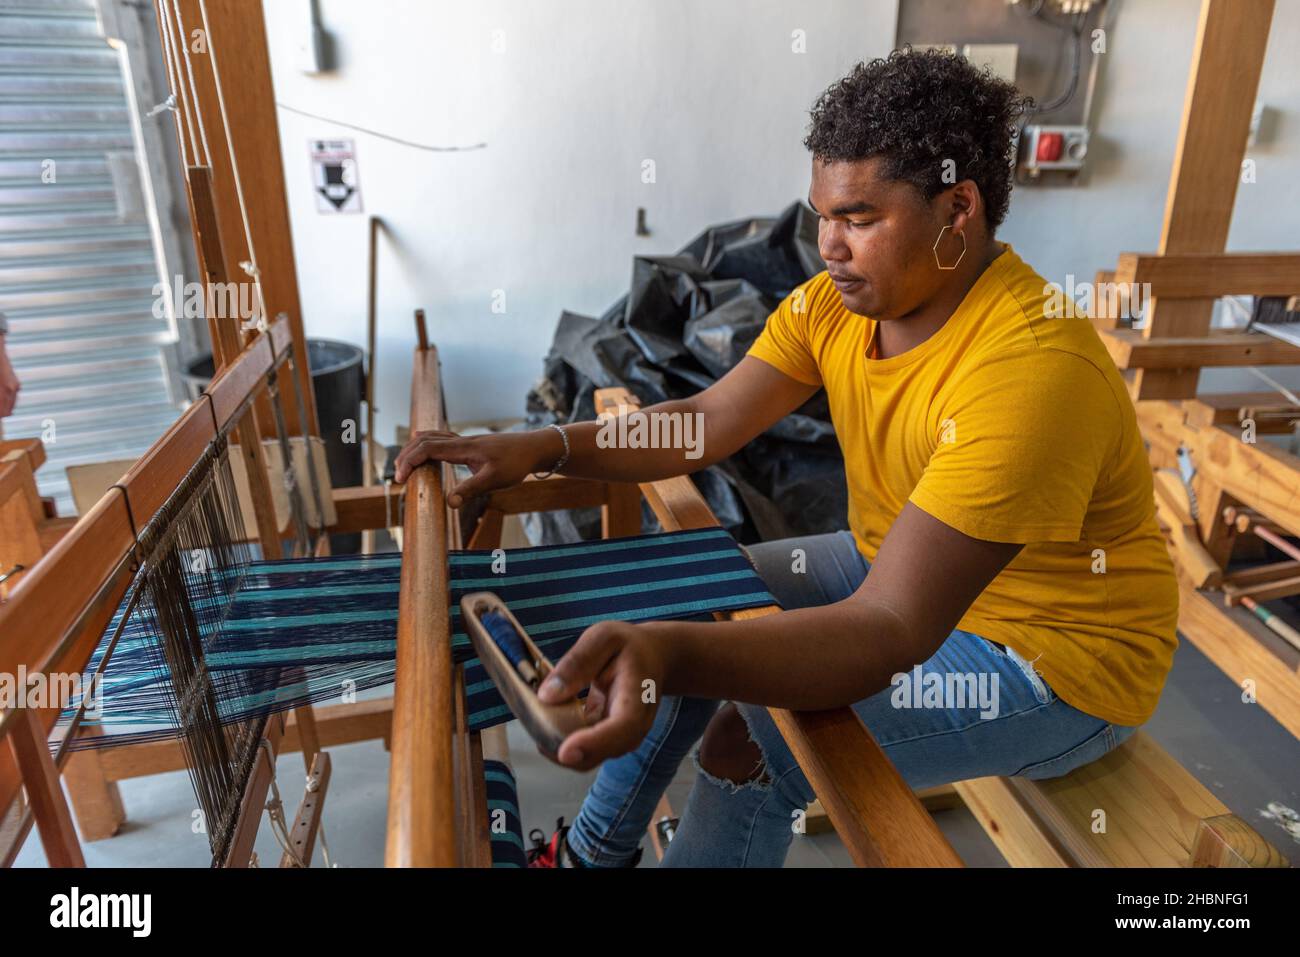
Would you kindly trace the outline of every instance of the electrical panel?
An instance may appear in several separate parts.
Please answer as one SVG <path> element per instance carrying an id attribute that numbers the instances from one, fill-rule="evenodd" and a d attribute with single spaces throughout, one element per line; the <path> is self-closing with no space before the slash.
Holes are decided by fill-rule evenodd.
<path id="1" fill-rule="evenodd" d="M 1035 101 L 1023 119 L 1017 142 L 1016 183 L 1037 186 L 1076 186 L 1086 183 L 1090 142 L 1091 109 L 1099 73 L 1114 22 L 1115 5 L 1102 0 L 963 0 L 899 0 L 896 45 L 915 49 L 936 48 L 959 52 L 972 64 L 1010 82 Z"/>
<path id="2" fill-rule="evenodd" d="M 1078 171 L 1083 168 L 1088 149 L 1089 133 L 1087 127 L 1075 125 L 1058 126 L 1032 125 L 1025 127 L 1021 135 L 1020 168 L 1031 177 L 1038 177 L 1043 170 Z"/>

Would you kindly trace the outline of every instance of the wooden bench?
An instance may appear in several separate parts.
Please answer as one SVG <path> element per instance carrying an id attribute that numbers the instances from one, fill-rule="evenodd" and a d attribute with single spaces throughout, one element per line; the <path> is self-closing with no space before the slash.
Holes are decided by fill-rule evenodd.
<path id="1" fill-rule="evenodd" d="M 1140 731 L 1102 758 L 1061 777 L 1038 781 L 1021 778 L 981 778 L 955 783 L 954 788 L 1008 862 L 1015 867 L 1289 867 L 1287 859 L 1246 822 L 1230 812 L 1226 806 L 1146 734 Z"/>

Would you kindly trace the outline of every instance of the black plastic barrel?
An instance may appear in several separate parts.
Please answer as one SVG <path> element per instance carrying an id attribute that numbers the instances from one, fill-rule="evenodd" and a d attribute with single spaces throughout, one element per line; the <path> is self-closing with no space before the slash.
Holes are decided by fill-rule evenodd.
<path id="1" fill-rule="evenodd" d="M 335 488 L 361 485 L 363 477 L 363 425 L 361 415 L 361 404 L 364 393 L 364 351 L 346 342 L 323 339 L 307 339 L 307 348 L 317 412 L 317 418 L 325 445 L 327 465 L 331 483 Z M 204 355 L 188 363 L 182 377 L 191 400 L 195 401 L 214 375 L 212 355 Z M 360 534 L 331 535 L 331 549 L 336 554 L 354 553 L 360 549 Z M 301 476 L 303 497 L 308 500 L 311 494 L 308 476 Z M 352 441 L 344 442 L 345 433 Z"/>

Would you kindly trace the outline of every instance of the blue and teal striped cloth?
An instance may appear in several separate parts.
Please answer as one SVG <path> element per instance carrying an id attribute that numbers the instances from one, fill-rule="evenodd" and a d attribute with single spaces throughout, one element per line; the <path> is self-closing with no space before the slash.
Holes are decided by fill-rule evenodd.
<path id="1" fill-rule="evenodd" d="M 484 760 L 485 792 L 487 806 L 492 868 L 525 868 L 527 864 L 527 852 L 525 847 L 516 780 L 511 768 L 502 761 Z"/>
<path id="2" fill-rule="evenodd" d="M 510 713 L 474 655 L 460 618 L 459 601 L 464 593 L 487 590 L 499 595 L 550 659 L 558 660 L 588 625 L 607 619 L 638 621 L 708 617 L 711 612 L 769 605 L 775 602 L 744 553 L 724 529 L 713 528 L 535 548 L 453 552 L 449 557 L 454 659 L 464 662 L 471 728 L 480 730 L 510 719 Z M 357 692 L 393 681 L 401 554 L 252 562 L 246 566 L 227 613 L 206 641 L 206 660 L 217 687 L 223 720 L 232 721 L 311 703 L 347 702 Z M 100 727 L 102 739 L 77 737 L 75 747 L 153 739 L 176 733 L 157 644 L 142 617 L 129 623 L 104 672 L 101 714 L 84 722 Z M 89 669 L 100 662 L 111 625 Z"/>

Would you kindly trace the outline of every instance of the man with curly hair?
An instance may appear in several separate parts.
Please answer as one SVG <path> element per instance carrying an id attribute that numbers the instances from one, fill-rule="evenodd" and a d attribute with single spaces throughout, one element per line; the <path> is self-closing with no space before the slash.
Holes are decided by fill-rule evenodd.
<path id="1" fill-rule="evenodd" d="M 466 462 L 476 473 L 453 492 L 452 500 L 512 483 L 567 456 L 565 474 L 634 482 L 687 473 L 725 458 L 825 388 L 844 457 L 849 496 L 848 531 L 753 546 L 759 571 L 786 611 L 758 619 L 729 622 L 600 623 L 586 631 L 541 690 L 545 700 L 563 701 L 589 685 L 589 727 L 568 737 L 557 756 L 562 765 L 601 770 L 571 828 L 561 827 L 534 857 L 546 866 L 625 866 L 638 860 L 641 836 L 681 760 L 701 738 L 696 781 L 665 865 L 774 866 L 783 862 L 799 813 L 815 796 L 765 707 L 807 710 L 852 706 L 908 783 L 916 789 L 988 775 L 1057 777 L 1108 752 L 1153 714 L 1176 646 L 1177 583 L 1154 516 L 1151 477 L 1134 410 L 1118 373 L 1087 319 L 1053 314 L 1045 281 L 994 234 L 1009 209 L 1014 131 L 1027 103 L 1013 87 L 948 54 L 903 52 L 859 66 L 817 100 L 806 144 L 813 156 L 809 202 L 820 217 L 819 244 L 827 269 L 792 292 L 737 368 L 702 394 L 648 410 L 704 414 L 704 456 L 688 461 L 680 450 L 600 449 L 594 423 L 468 440 L 445 434 L 417 437 L 403 454 L 398 479 L 427 457 Z"/>

